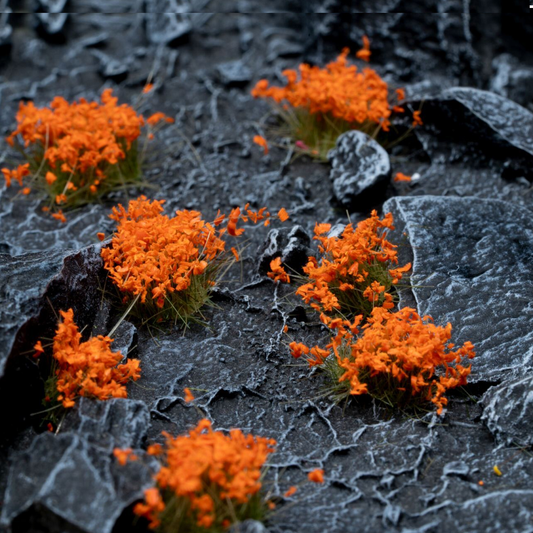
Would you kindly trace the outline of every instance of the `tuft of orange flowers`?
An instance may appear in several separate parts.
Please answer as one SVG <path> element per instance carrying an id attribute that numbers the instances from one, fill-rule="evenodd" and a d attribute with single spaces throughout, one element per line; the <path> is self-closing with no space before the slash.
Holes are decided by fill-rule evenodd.
<path id="1" fill-rule="evenodd" d="M 400 268 L 391 268 L 393 264 L 398 264 L 396 246 L 387 240 L 387 230 L 394 230 L 392 213 L 388 213 L 381 220 L 374 209 L 369 218 L 361 222 L 354 228 L 351 223 L 347 225 L 340 236 L 326 236 L 331 228 L 331 224 L 316 224 L 313 238 L 319 242 L 320 261 L 311 256 L 303 270 L 310 280 L 298 288 L 296 292 L 310 306 L 321 313 L 321 320 L 328 326 L 332 319 L 331 315 L 342 315 L 346 317 L 353 317 L 360 314 L 367 317 L 375 306 L 381 306 L 389 310 L 394 306 L 393 297 L 389 291 L 411 267 L 410 263 Z"/>
<path id="2" fill-rule="evenodd" d="M 204 419 L 185 436 L 173 437 L 167 433 L 163 433 L 166 439 L 164 447 L 151 448 L 152 453 L 162 457 L 162 467 L 155 476 L 156 486 L 145 491 L 145 500 L 135 506 L 134 513 L 150 520 L 150 528 L 165 532 L 194 530 L 198 527 L 226 529 L 235 521 L 250 518 L 261 519 L 264 505 L 260 498 L 262 468 L 270 454 L 274 452 L 275 440 L 247 435 L 236 429 L 231 430 L 229 435 L 213 430 L 209 421 Z"/>
<path id="3" fill-rule="evenodd" d="M 326 351 L 319 349 L 300 348 L 300 353 L 312 353 L 308 358 L 310 366 L 320 365 L 339 381 L 337 389 L 339 399 L 348 394 L 354 395 L 369 394 L 393 407 L 408 403 L 414 400 L 431 401 L 437 408 L 437 413 L 441 414 L 448 400 L 444 395 L 449 389 L 466 384 L 471 367 L 463 365 L 463 361 L 475 357 L 474 346 L 468 341 L 454 351 L 455 345 L 450 342 L 452 327 L 450 323 L 443 327 L 434 325 L 430 316 L 420 317 L 414 309 L 406 307 L 394 313 L 382 307 L 376 307 L 358 333 L 358 320 L 350 328 L 340 328 Z M 335 357 L 329 358 L 331 349 Z"/>
<path id="4" fill-rule="evenodd" d="M 345 48 L 335 61 L 329 63 L 323 68 L 302 63 L 297 70 L 287 69 L 282 72 L 288 82 L 284 87 L 270 86 L 266 79 L 260 79 L 250 93 L 256 98 L 265 98 L 274 102 L 278 113 L 287 125 L 296 150 L 323 159 L 327 159 L 327 151 L 334 146 L 337 138 L 340 134 L 352 129 L 360 129 L 372 134 L 377 130 L 389 131 L 392 113 L 403 113 L 404 109 L 398 105 L 405 95 L 403 89 L 398 89 L 391 97 L 387 83 L 373 69 L 366 67 L 359 70 L 357 66 L 348 62 L 349 49 Z M 363 40 L 363 48 L 355 55 L 367 62 L 371 56 L 369 39 L 365 36 Z"/>
<path id="5" fill-rule="evenodd" d="M 204 221 L 200 212 L 187 210 L 177 211 L 175 217 L 169 217 L 163 213 L 163 200 L 151 201 L 142 196 L 130 202 L 127 210 L 120 204 L 109 217 L 118 223 L 118 227 L 109 247 L 102 249 L 101 254 L 104 261 L 104 266 L 113 282 L 125 296 L 126 301 L 140 299 L 140 310 L 144 309 L 141 315 L 166 320 L 170 318 L 181 319 L 187 324 L 187 320 L 197 314 L 202 306 L 208 299 L 217 275 L 224 263 L 225 241 L 220 238 L 226 233 L 237 238 L 245 231 L 237 226 L 239 222 L 270 223 L 270 214 L 265 207 L 253 212 L 247 203 L 242 212 L 240 208 L 233 209 L 227 218 L 226 228 L 217 229 L 227 217 L 219 213 L 212 223 Z"/>
<path id="6" fill-rule="evenodd" d="M 62 404 L 63 408 L 69 408 L 74 406 L 76 398 L 80 396 L 102 400 L 114 397 L 119 398 L 127 398 L 126 384 L 130 381 L 140 379 L 140 361 L 136 359 L 130 359 L 121 364 L 123 357 L 120 352 L 112 352 L 110 346 L 113 340 L 105 336 L 99 336 L 91 338 L 87 341 L 81 343 L 81 335 L 74 321 L 73 309 L 67 311 L 60 311 L 62 320 L 58 325 L 53 342 L 53 348 L 54 370 L 52 378 L 47 382 L 46 391 L 48 399 L 53 398 Z M 45 352 L 40 341 L 34 347 L 37 358 Z"/>
<path id="7" fill-rule="evenodd" d="M 140 181 L 140 163 L 137 142 L 144 127 L 148 125 L 149 131 L 159 122 L 174 122 L 162 113 L 157 113 L 146 120 L 127 104 L 118 105 L 118 98 L 114 97 L 111 89 L 105 89 L 101 97 L 101 103 L 88 101 L 82 98 L 76 102 L 70 103 L 61 97 L 55 97 L 49 107 L 38 108 L 31 102 L 21 102 L 16 116 L 17 127 L 5 140 L 12 146 L 17 145 L 25 154 L 29 162 L 13 171 L 2 169 L 8 187 L 14 178 L 22 188 L 22 178 L 31 174 L 33 183 L 47 192 L 50 199 L 49 209 L 57 210 L 57 205 L 76 206 L 88 203 L 120 186 Z"/>

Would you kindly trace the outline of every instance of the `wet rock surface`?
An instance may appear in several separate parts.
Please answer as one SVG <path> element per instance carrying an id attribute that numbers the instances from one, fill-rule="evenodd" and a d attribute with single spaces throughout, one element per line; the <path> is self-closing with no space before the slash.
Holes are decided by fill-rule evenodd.
<path id="1" fill-rule="evenodd" d="M 205 415 L 218 430 L 235 427 L 279 441 L 264 485 L 280 496 L 290 485 L 302 485 L 291 501 L 280 505 L 266 527 L 270 532 L 419 531 L 526 532 L 532 530 L 533 466 L 527 406 L 531 385 L 531 271 L 532 258 L 531 113 L 508 99 L 527 105 L 519 76 L 502 83 L 498 95 L 486 91 L 500 66 L 492 60 L 502 52 L 527 66 L 529 54 L 520 47 L 527 29 L 520 20 L 510 30 L 508 14 L 479 15 L 471 4 L 451 1 L 432 12 L 415 0 L 381 2 L 378 17 L 374 2 L 361 2 L 360 13 L 350 14 L 346 3 L 273 1 L 267 6 L 243 1 L 230 14 L 227 2 L 148 1 L 127 3 L 110 0 L 104 12 L 100 1 L 70 0 L 60 42 L 35 27 L 35 13 L 0 18 L 0 64 L 0 133 L 10 132 L 20 98 L 31 98 L 41 107 L 55 97 L 96 99 L 104 87 L 113 87 L 121 102 L 137 103 L 142 114 L 162 111 L 177 119 L 174 125 L 159 132 L 146 161 L 145 177 L 159 189 L 142 189 L 148 196 L 167 199 L 166 210 L 199 209 L 207 220 L 249 201 L 254 209 L 266 205 L 273 214 L 284 206 L 292 217 L 280 229 L 248 228 L 241 264 L 233 268 L 205 314 L 211 327 L 158 333 L 124 323 L 117 333 L 116 347 L 141 359 L 142 380 L 129 386 L 129 399 L 102 403 L 82 401 L 65 420 L 58 435 L 47 434 L 31 414 L 41 409 L 42 387 L 30 356 L 37 338 L 53 338 L 57 310 L 72 307 L 85 334 L 107 334 L 119 318 L 102 297 L 103 275 L 96 232 L 111 234 L 110 207 L 140 193 L 135 188 L 69 214 L 65 226 L 45 216 L 37 193 L 24 197 L 0 184 L 0 336 L 5 373 L 0 382 L 1 404 L 10 406 L 0 438 L 1 533 L 70 531 L 92 533 L 131 531 L 131 506 L 149 483 L 151 465 L 142 452 L 148 443 L 162 442 L 161 431 L 182 434 Z M 430 412 L 416 419 L 387 411 L 364 398 L 338 406 L 319 396 L 324 378 L 291 364 L 282 327 L 288 325 L 290 337 L 313 345 L 325 337 L 315 314 L 304 311 L 292 287 L 274 285 L 263 273 L 275 255 L 301 268 L 316 221 L 342 228 L 349 220 L 338 196 L 353 193 L 330 180 L 330 168 L 303 157 L 291 163 L 286 150 L 274 145 L 266 157 L 251 139 L 262 132 L 270 106 L 249 96 L 249 88 L 258 78 L 278 79 L 281 71 L 313 57 L 322 64 L 334 58 L 347 43 L 357 51 L 364 33 L 372 39 L 372 65 L 395 87 L 406 85 L 410 108 L 421 108 L 424 125 L 388 153 L 390 175 L 400 172 L 415 176 L 411 183 L 382 182 L 382 195 L 394 199 L 345 204 L 355 224 L 374 207 L 393 211 L 398 226 L 394 238 L 405 261 L 413 261 L 413 288 L 401 293 L 402 302 L 434 316 L 436 323 L 453 322 L 454 342 L 474 341 L 477 352 L 469 387 L 453 392 L 442 419 Z M 133 447 L 143 461 L 120 467 L 112 456 L 113 446 Z M 306 484 L 306 474 L 315 468 L 325 469 L 325 484 Z M 18 159 L 2 145 L 0 165 L 13 165 Z M 194 389 L 195 405 L 185 403 L 183 387 Z M 156 87 L 146 99 L 139 96 L 148 80 Z M 355 165 L 360 163 L 349 146 L 344 155 Z M 42 14 L 54 13 L 53 2 L 43 2 Z M 5 30 L 13 46 L 1 47 Z"/>

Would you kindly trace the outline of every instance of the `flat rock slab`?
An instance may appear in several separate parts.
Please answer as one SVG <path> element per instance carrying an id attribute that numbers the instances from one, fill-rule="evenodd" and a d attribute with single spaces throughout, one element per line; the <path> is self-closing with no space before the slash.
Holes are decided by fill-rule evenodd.
<path id="1" fill-rule="evenodd" d="M 460 344 L 468 340 L 474 343 L 477 354 L 469 381 L 499 381 L 506 376 L 522 375 L 527 368 L 531 368 L 533 353 L 532 306 L 533 290 L 531 266 L 533 262 L 533 224 L 530 210 L 497 200 L 430 196 L 408 198 L 393 198 L 384 205 L 383 212 L 393 212 L 397 229 L 393 238 L 397 243 L 410 244 L 413 253 L 412 290 L 419 312 L 432 316 L 437 324 L 452 323 L 454 330 L 453 342 Z"/>

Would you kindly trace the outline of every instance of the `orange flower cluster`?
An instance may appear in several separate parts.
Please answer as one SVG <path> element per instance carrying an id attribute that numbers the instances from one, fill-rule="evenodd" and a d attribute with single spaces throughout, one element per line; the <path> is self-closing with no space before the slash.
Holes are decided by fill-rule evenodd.
<path id="1" fill-rule="evenodd" d="M 392 111 L 403 112 L 401 108 L 389 105 L 387 84 L 373 69 L 365 68 L 359 71 L 355 65 L 349 65 L 347 59 L 350 50 L 346 47 L 335 61 L 330 63 L 324 69 L 302 63 L 299 67 L 299 73 L 295 70 L 286 70 L 282 72 L 288 81 L 286 87 L 272 87 L 265 78 L 259 81 L 251 93 L 255 98 L 269 98 L 278 103 L 286 102 L 293 107 L 306 109 L 312 114 L 325 115 L 351 123 L 362 125 L 367 122 L 379 124 L 385 131 L 389 130 Z M 370 55 L 368 39 L 360 56 L 367 60 Z"/>
<path id="2" fill-rule="evenodd" d="M 149 452 L 155 455 L 164 454 L 164 464 L 155 477 L 158 486 L 145 491 L 145 501 L 136 505 L 133 512 L 150 520 L 150 528 L 155 529 L 161 525 L 166 508 L 170 509 L 169 501 L 164 500 L 169 497 L 176 498 L 182 505 L 176 507 L 186 510 L 187 517 L 200 527 L 209 528 L 213 526 L 228 527 L 238 514 L 238 507 L 247 504 L 261 489 L 261 470 L 269 455 L 274 452 L 275 440 L 245 435 L 238 429 L 231 430 L 229 435 L 212 430 L 210 421 L 204 419 L 187 435 L 174 438 L 165 432 L 166 447 L 156 446 L 149 448 Z"/>
<path id="3" fill-rule="evenodd" d="M 307 274 L 311 281 L 299 287 L 296 292 L 308 304 L 321 313 L 323 322 L 327 324 L 330 319 L 323 313 L 340 312 L 348 316 L 354 316 L 362 312 L 366 317 L 377 304 L 389 310 L 394 306 L 392 295 L 387 291 L 401 279 L 403 274 L 411 268 L 410 264 L 395 269 L 389 268 L 391 264 L 398 264 L 396 247 L 386 239 L 386 230 L 394 230 L 392 213 L 388 213 L 380 220 L 375 209 L 369 218 L 359 223 L 355 229 L 348 223 L 340 237 L 326 235 L 331 228 L 331 224 L 317 224 L 314 231 L 315 235 L 314 239 L 320 241 L 319 250 L 322 255 L 320 262 L 312 256 L 303 270 Z"/>
<path id="4" fill-rule="evenodd" d="M 449 323 L 444 327 L 434 325 L 430 316 L 421 318 L 415 310 L 407 307 L 393 313 L 382 307 L 376 307 L 362 329 L 362 333 L 357 336 L 358 319 L 351 329 L 340 327 L 328 348 L 333 350 L 338 367 L 344 371 L 339 379 L 339 383 L 347 382 L 350 395 L 370 394 L 381 400 L 394 397 L 394 404 L 405 402 L 414 397 L 433 402 L 437 407 L 437 414 L 441 413 L 448 400 L 443 394 L 449 389 L 466 384 L 471 368 L 461 364 L 465 358 L 472 359 L 475 355 L 473 344 L 466 342 L 454 352 L 454 345 L 450 342 L 452 327 Z M 311 349 L 303 345 L 296 345 L 292 355 L 313 354 L 307 358 L 310 366 L 323 365 L 331 352 L 316 347 Z M 436 368 L 443 368 L 443 374 L 436 376 Z"/>
<path id="5" fill-rule="evenodd" d="M 55 386 L 58 394 L 56 398 L 66 409 L 74 406 L 76 397 L 81 396 L 105 400 L 112 397 L 127 398 L 126 384 L 131 380 L 137 380 L 140 376 L 140 361 L 136 359 L 130 359 L 125 364 L 120 364 L 123 358 L 121 352 L 112 352 L 110 346 L 113 340 L 103 336 L 94 337 L 85 342 L 81 342 L 81 335 L 73 319 L 73 310 L 60 311 L 63 321 L 58 325 L 53 344 L 53 357 L 56 363 L 55 378 Z M 38 356 L 44 352 L 40 341 L 34 346 Z"/>
<path id="6" fill-rule="evenodd" d="M 174 122 L 162 113 L 157 113 L 146 120 L 127 104 L 118 105 L 118 98 L 112 96 L 112 89 L 107 89 L 102 92 L 101 103 L 89 102 L 83 98 L 71 104 L 61 97 L 54 98 L 49 107 L 38 108 L 31 102 L 21 102 L 16 116 L 17 128 L 5 139 L 12 147 L 19 135 L 25 148 L 35 147 L 34 155 L 29 156 L 35 176 L 47 190 L 57 205 L 68 204 L 71 198 L 79 199 L 83 194 L 96 195 L 101 188 L 107 193 L 109 189 L 110 169 L 128 157 L 141 133 L 142 128 L 147 124 L 151 127 L 161 121 Z M 22 185 L 20 176 L 13 176 L 8 169 L 2 169 L 8 187 L 13 177 Z M 128 180 L 126 169 L 122 169 L 121 185 Z M 131 162 L 136 169 L 138 161 Z M 137 175 L 130 177 L 138 179 Z"/>
<path id="7" fill-rule="evenodd" d="M 110 247 L 102 249 L 101 253 L 105 267 L 114 283 L 124 292 L 134 297 L 139 295 L 141 304 L 152 303 L 159 309 L 163 309 L 171 298 L 179 293 L 183 296 L 194 279 L 204 275 L 206 288 L 210 288 L 215 283 L 212 279 L 216 273 L 215 261 L 225 250 L 225 243 L 220 237 L 227 233 L 232 236 L 239 236 L 244 232 L 244 228 L 236 228 L 239 221 L 258 223 L 262 221 L 267 225 L 270 221 L 270 213 L 263 207 L 258 212 L 250 210 L 248 203 L 242 213 L 240 208 L 233 209 L 227 219 L 226 228 L 217 229 L 224 221 L 226 216 L 219 213 L 213 223 L 203 221 L 200 212 L 185 210 L 176 212 L 176 216 L 171 218 L 162 213 L 164 200 L 151 201 L 142 195 L 136 200 L 130 201 L 127 212 L 120 204 L 109 217 L 118 222 L 118 228 Z M 283 220 L 286 214 L 283 209 L 277 216 Z"/>

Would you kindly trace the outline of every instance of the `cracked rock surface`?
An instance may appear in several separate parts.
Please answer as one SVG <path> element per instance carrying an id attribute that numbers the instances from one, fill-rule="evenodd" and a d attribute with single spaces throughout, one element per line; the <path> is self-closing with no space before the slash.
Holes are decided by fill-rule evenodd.
<path id="1" fill-rule="evenodd" d="M 0 400 L 5 408 L 0 444 L 0 533 L 147 533 L 140 522 L 134 527 L 132 509 L 157 466 L 144 452 L 149 443 L 162 442 L 161 431 L 182 435 L 206 415 L 220 431 L 234 428 L 278 440 L 264 487 L 280 496 L 293 484 L 301 487 L 294 497 L 279 506 L 265 527 L 252 522 L 239 525 L 239 531 L 276 533 L 411 532 L 469 531 L 475 533 L 533 531 L 533 474 L 531 416 L 533 226 L 531 222 L 533 150 L 533 117 L 520 76 L 506 77 L 499 54 L 510 64 L 532 64 L 526 50 L 528 27 L 518 16 L 479 14 L 469 2 L 429 3 L 432 14 L 417 0 L 386 1 L 361 1 L 358 13 L 337 0 L 272 0 L 268 6 L 250 2 L 156 0 L 106 3 L 68 0 L 68 13 L 55 37 L 35 25 L 34 13 L 0 16 L 0 128 L 2 137 L 12 129 L 19 100 L 30 99 L 42 107 L 55 97 L 96 99 L 105 87 L 113 87 L 121 102 L 137 103 L 143 115 L 161 111 L 175 118 L 175 124 L 159 132 L 146 161 L 145 176 L 154 188 L 116 192 L 104 202 L 70 212 L 64 225 L 43 214 L 37 193 L 24 197 L 0 185 Z M 372 208 L 394 214 L 400 263 L 413 262 L 411 285 L 400 292 L 401 305 L 416 306 L 421 314 L 431 314 L 439 325 L 452 322 L 455 342 L 473 341 L 477 352 L 468 386 L 449 393 L 449 403 L 441 418 L 431 412 L 415 417 L 390 411 L 364 397 L 337 406 L 320 394 L 326 380 L 290 359 L 284 325 L 292 339 L 312 345 L 324 341 L 326 333 L 313 312 L 303 307 L 292 286 L 278 286 L 265 276 L 270 261 L 279 255 L 297 271 L 317 245 L 310 239 L 316 222 L 326 222 L 338 229 L 366 218 Z M 199 209 L 207 220 L 249 201 L 254 210 L 265 205 L 272 214 L 284 206 L 291 218 L 277 228 L 247 227 L 240 262 L 231 269 L 205 313 L 209 326 L 160 333 L 124 322 L 112 347 L 141 360 L 142 378 L 128 386 L 128 398 L 101 402 L 81 400 L 68 414 L 57 435 L 46 432 L 34 413 L 42 409 L 42 383 L 30 354 L 37 339 L 54 337 L 57 310 L 72 308 L 84 336 L 109 333 L 120 315 L 101 294 L 105 279 L 96 232 L 112 233 L 111 207 L 141 193 L 164 200 L 167 215 L 178 209 Z M 378 175 L 412 174 L 411 183 L 381 182 L 381 196 L 339 207 L 339 195 L 351 194 L 348 185 L 330 180 L 331 165 L 292 156 L 275 144 L 266 156 L 251 140 L 277 126 L 267 102 L 255 100 L 248 93 L 258 78 L 280 83 L 280 72 L 310 58 L 323 64 L 333 59 L 347 43 L 356 51 L 363 33 L 371 37 L 372 64 L 392 87 L 406 86 L 409 110 L 422 109 L 423 126 L 385 154 L 389 168 Z M 121 467 L 111 454 L 114 447 L 131 447 L 142 460 Z M 356 144 L 347 143 L 344 156 L 355 165 L 371 165 L 367 153 L 355 158 Z M 0 166 L 11 166 L 18 160 L 5 144 L 0 147 Z M 325 469 L 325 484 L 307 484 L 307 473 L 316 468 Z M 57 15 L 56 1 L 41 2 L 41 14 Z M 156 83 L 149 98 L 138 100 L 147 81 Z M 194 389 L 195 404 L 184 402 L 184 387 Z M 1 0 L 2 14 L 16 7 Z"/>

